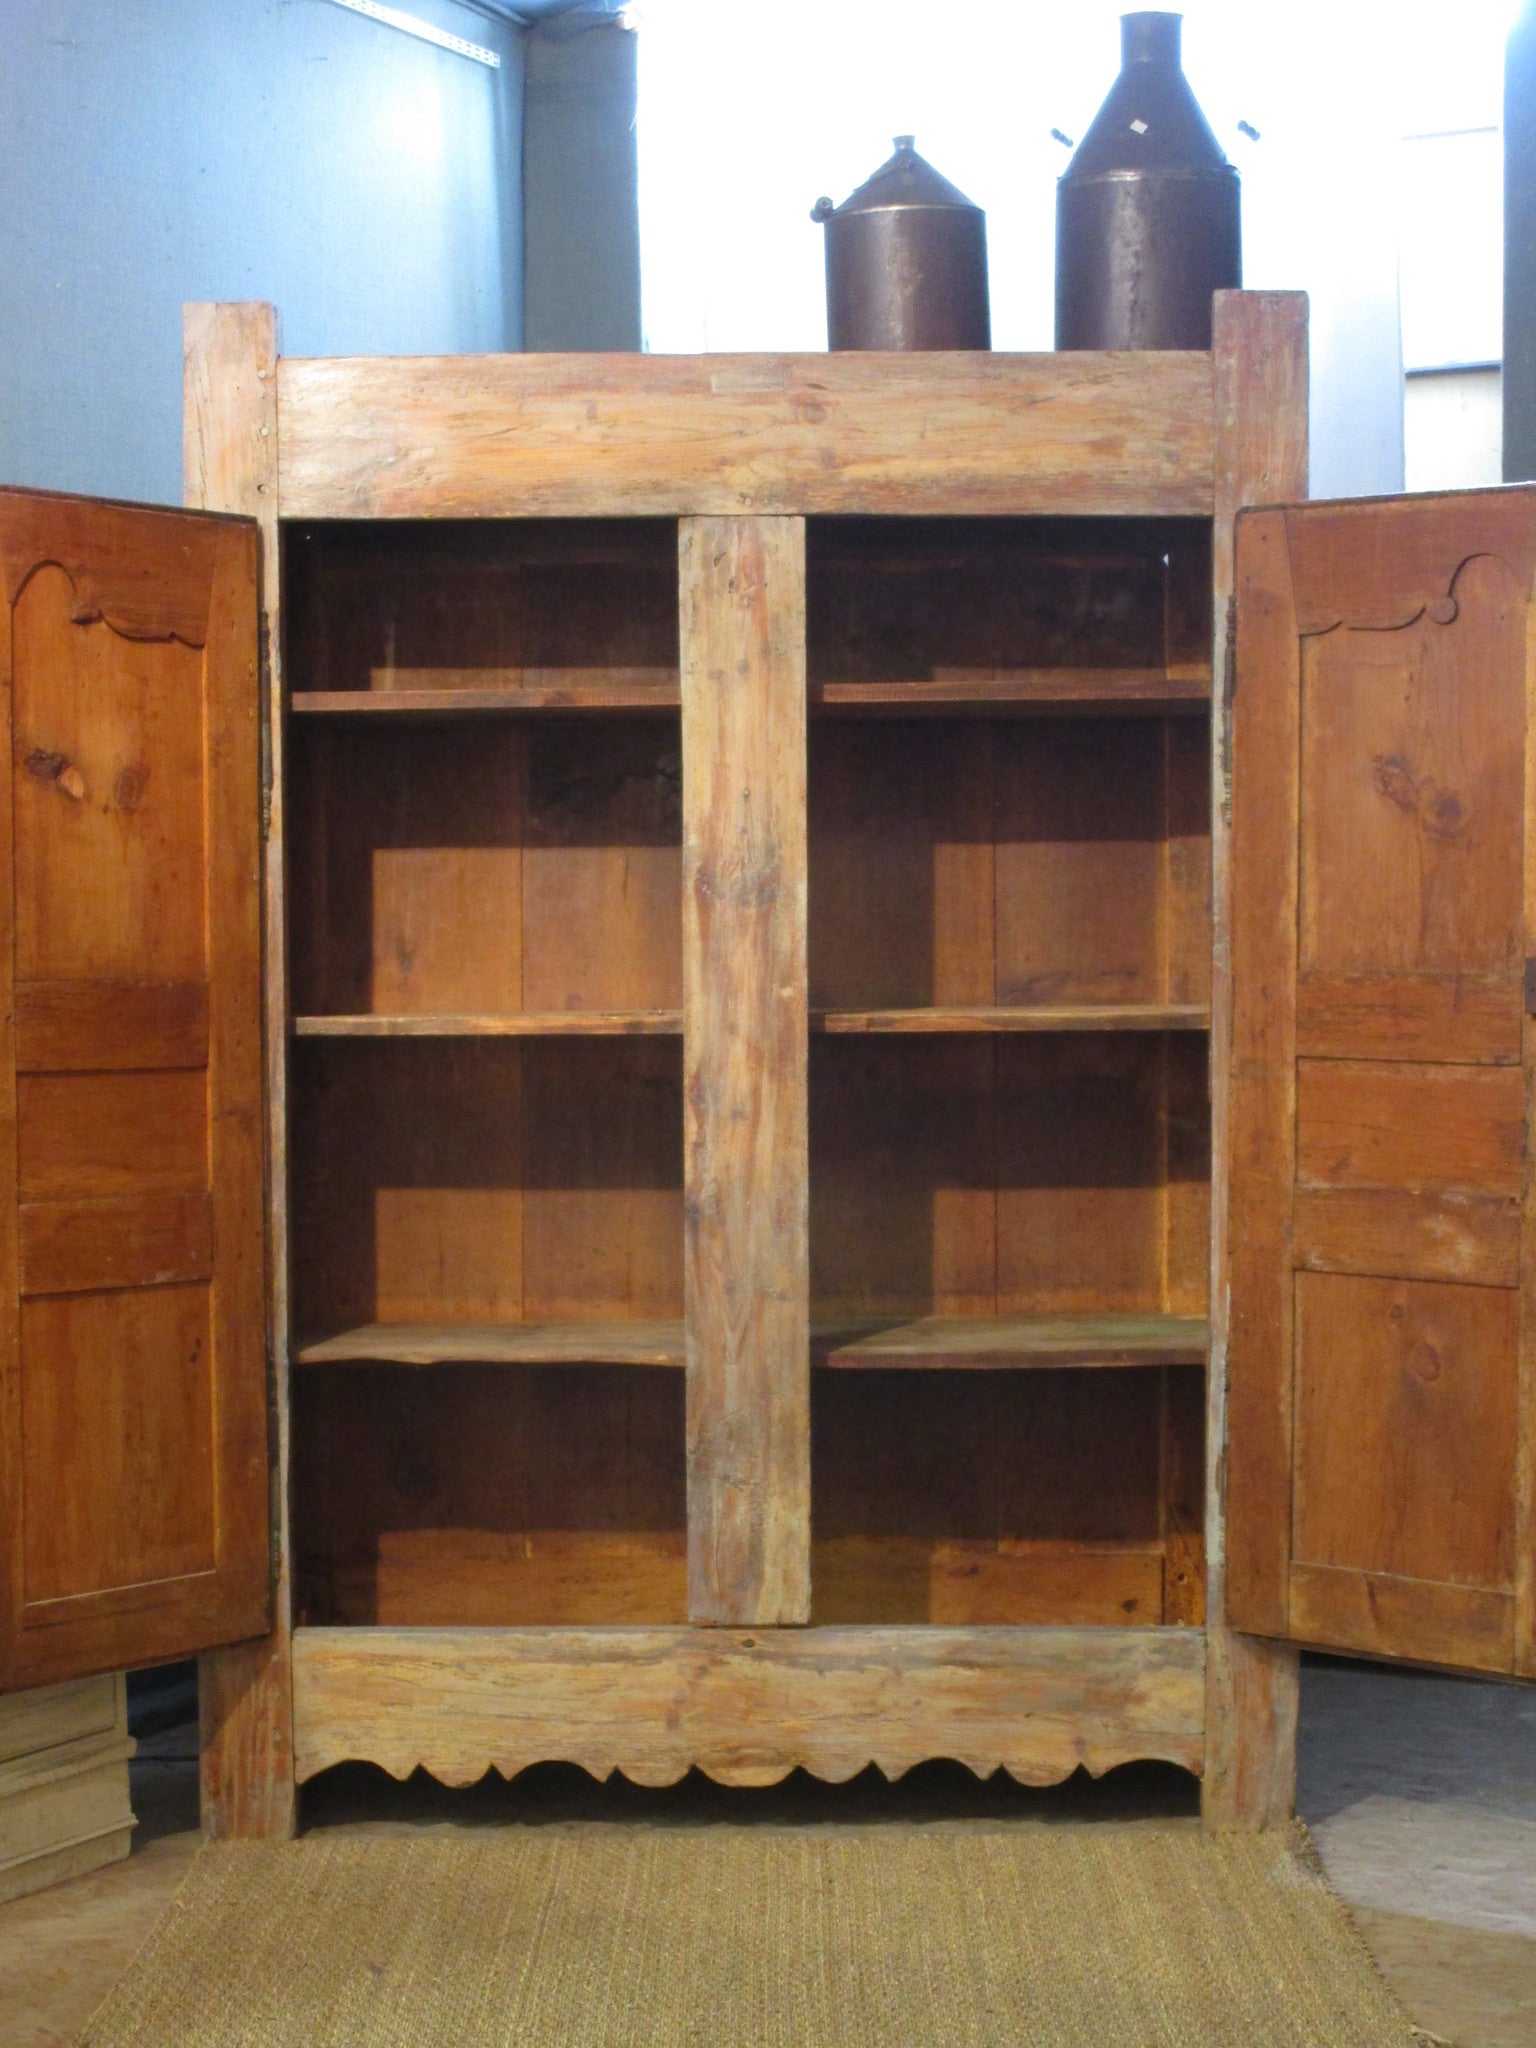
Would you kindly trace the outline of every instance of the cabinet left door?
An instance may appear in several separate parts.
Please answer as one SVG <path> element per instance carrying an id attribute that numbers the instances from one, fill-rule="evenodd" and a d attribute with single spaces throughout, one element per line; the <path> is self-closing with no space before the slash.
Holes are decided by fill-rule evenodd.
<path id="1" fill-rule="evenodd" d="M 0 785 L 0 1690 L 179 1657 L 266 1631 L 271 1610 L 262 1090 L 257 529 L 253 521 L 0 490 L 0 701 L 10 766 Z"/>

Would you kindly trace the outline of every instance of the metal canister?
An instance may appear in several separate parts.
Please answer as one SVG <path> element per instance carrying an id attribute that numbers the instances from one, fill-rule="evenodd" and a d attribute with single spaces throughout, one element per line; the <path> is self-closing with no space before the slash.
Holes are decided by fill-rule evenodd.
<path id="1" fill-rule="evenodd" d="M 916 153 L 913 136 L 898 136 L 894 155 L 838 208 L 825 196 L 816 202 L 811 218 L 824 225 L 829 347 L 833 350 L 986 350 L 991 344 L 984 213 Z"/>
<path id="2" fill-rule="evenodd" d="M 1057 349 L 1208 349 L 1212 344 L 1212 293 L 1241 283 L 1240 186 L 1181 69 L 1181 15 L 1142 11 L 1122 17 L 1122 71 L 1057 186 L 1056 341 Z"/>

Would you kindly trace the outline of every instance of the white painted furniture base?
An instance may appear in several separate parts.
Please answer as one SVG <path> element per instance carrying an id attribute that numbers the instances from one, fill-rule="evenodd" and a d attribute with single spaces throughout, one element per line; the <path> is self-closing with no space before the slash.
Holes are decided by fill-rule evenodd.
<path id="1" fill-rule="evenodd" d="M 125 1678 L 119 1673 L 0 1697 L 0 1903 L 79 1876 L 128 1855 L 134 1821 L 130 1802 L 128 1764 L 136 1747 L 127 1730 Z"/>

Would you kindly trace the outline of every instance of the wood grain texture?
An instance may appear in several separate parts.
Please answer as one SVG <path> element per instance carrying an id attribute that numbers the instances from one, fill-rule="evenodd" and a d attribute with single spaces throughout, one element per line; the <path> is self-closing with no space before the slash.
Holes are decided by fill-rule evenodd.
<path id="1" fill-rule="evenodd" d="M 21 1209 L 21 1290 L 24 1296 L 163 1285 L 209 1280 L 213 1273 L 214 1211 L 210 1193 L 202 1189 L 79 1201 L 23 1202 Z"/>
<path id="2" fill-rule="evenodd" d="M 592 712 L 676 709 L 680 702 L 680 688 L 675 671 L 621 671 L 606 677 L 587 669 L 568 672 L 545 671 L 541 681 L 521 680 L 515 684 L 476 683 L 418 689 L 388 688 L 325 690 L 312 688 L 293 691 L 288 710 L 298 717 L 375 717 L 410 720 L 558 712 Z"/>
<path id="3" fill-rule="evenodd" d="M 805 531 L 799 519 L 699 519 L 682 523 L 679 548 L 683 693 L 683 961 L 690 1617 L 705 1623 L 803 1622 L 809 1613 L 809 1323 L 806 872 Z"/>
<path id="4" fill-rule="evenodd" d="M 843 1337 L 812 1326 L 813 1362 L 832 1368 L 984 1370 L 1026 1367 L 1096 1367 L 1204 1363 L 1208 1329 L 1203 1318 L 1166 1316 L 1089 1316 L 1038 1318 L 1019 1316 L 931 1317 Z"/>
<path id="5" fill-rule="evenodd" d="M 1228 1407 L 1236 1370 L 1233 1326 L 1235 1181 L 1243 1138 L 1234 1115 L 1233 1086 L 1250 1057 L 1285 1059 L 1283 1044 L 1247 1045 L 1233 1031 L 1237 915 L 1261 920 L 1248 936 L 1262 947 L 1273 904 L 1245 883 L 1239 896 L 1232 839 L 1233 685 L 1237 677 L 1231 636 L 1236 515 L 1242 506 L 1284 503 L 1306 497 L 1308 485 L 1308 358 L 1306 298 L 1298 294 L 1217 293 L 1213 312 L 1214 516 L 1212 529 L 1213 715 L 1212 859 L 1214 930 L 1211 1051 L 1212 1145 L 1211 1354 L 1208 1377 L 1207 1462 L 1208 1755 L 1203 1807 L 1211 1824 L 1257 1826 L 1286 1816 L 1293 1801 L 1297 1663 L 1294 1654 L 1259 1647 L 1228 1633 L 1228 1460 L 1248 1442 L 1248 1422 Z M 1269 604 L 1285 611 L 1290 597 L 1272 576 Z M 1267 881 L 1288 889 L 1284 858 Z"/>
<path id="6" fill-rule="evenodd" d="M 539 1364 L 600 1363 L 682 1368 L 685 1358 L 682 1321 L 609 1323 L 385 1324 L 367 1325 L 300 1343 L 294 1351 L 296 1365 L 327 1366 L 388 1362 L 411 1366 L 469 1363 Z"/>
<path id="7" fill-rule="evenodd" d="M 1289 1573 L 1292 1626 L 1296 1640 L 1326 1648 L 1398 1660 L 1405 1658 L 1455 1668 L 1508 1674 L 1513 1656 L 1514 1600 L 1510 1594 L 1349 1568 L 1296 1564 Z"/>
<path id="8" fill-rule="evenodd" d="M 1206 1826 L 1248 1829 L 1282 1825 L 1292 1817 L 1295 1799 L 1297 1722 L 1299 1702 L 1299 1651 L 1295 1644 L 1242 1634 L 1228 1627 L 1208 1625 L 1205 1634 L 1207 1661 L 1207 1720 L 1202 1789 L 1202 1813 Z M 1220 1671 L 1210 1668 L 1219 1659 Z"/>
<path id="9" fill-rule="evenodd" d="M 583 1016 L 674 1015 L 681 1006 L 680 761 L 676 722 L 624 717 L 587 724 L 500 722 L 469 736 L 451 721 L 411 729 L 313 724 L 294 736 L 290 774 L 292 973 L 294 1004 L 304 1016 L 535 1017 L 581 1030 Z"/>
<path id="10" fill-rule="evenodd" d="M 835 512 L 1205 514 L 1211 505 L 1210 359 L 1200 355 L 953 355 L 514 356 L 283 361 L 282 513 L 289 518 L 672 515 Z"/>
<path id="11" fill-rule="evenodd" d="M 1513 1362 L 1518 1345 L 1519 1301 L 1515 1289 L 1310 1272 L 1296 1276 L 1292 1563 L 1339 1567 L 1508 1594 L 1513 1588 L 1517 1389 Z"/>
<path id="12" fill-rule="evenodd" d="M 1518 1277 L 1520 1316 L 1518 1363 L 1515 1510 L 1516 1575 L 1513 1626 L 1513 1667 L 1518 1675 L 1536 1679 L 1536 1149 L 1530 1142 L 1530 1118 L 1536 1099 L 1536 1020 L 1522 1004 L 1521 1055 L 1526 1087 L 1527 1139 L 1525 1167 L 1519 1210 L 1521 1227 Z M 1527 605 L 1523 674 L 1525 711 L 1522 894 L 1523 928 L 1528 949 L 1536 929 L 1536 602 Z"/>
<path id="13" fill-rule="evenodd" d="M 1072 1601 L 1073 1620 L 1159 1622 L 1164 1541 L 1160 1445 L 1163 1375 L 1161 1367 L 999 1371 L 915 1371 L 902 1366 L 816 1372 L 812 1388 L 812 1448 L 816 1487 L 813 1618 L 865 1623 L 958 1620 L 993 1626 L 1048 1619 L 1051 1588 Z M 821 1583 L 828 1565 L 836 1567 L 833 1583 Z M 1135 1603 L 1114 1616 L 1114 1601 Z M 1154 1598 L 1152 1564 L 1160 1569 Z"/>
<path id="14" fill-rule="evenodd" d="M 1519 1065 L 1520 1059 L 1518 959 L 1497 973 L 1424 974 L 1303 971 L 1297 984 L 1297 1049 L 1303 1056 L 1417 1061 L 1470 1060 Z"/>
<path id="15" fill-rule="evenodd" d="M 1522 1235 L 1521 1209 L 1515 1200 L 1451 1191 L 1422 1192 L 1378 1187 L 1358 1188 L 1297 1188 L 1293 1202 L 1293 1250 L 1297 1269 L 1325 1272 L 1394 1275 L 1407 1279 L 1447 1280 L 1510 1288 L 1519 1284 Z"/>
<path id="16" fill-rule="evenodd" d="M 1517 1656 L 1523 1485 L 1521 1210 L 1527 1183 L 1527 1078 L 1513 1057 L 1522 1035 L 1527 847 L 1528 657 L 1536 493 L 1503 493 L 1494 512 L 1479 493 L 1391 501 L 1373 523 L 1357 507 L 1301 507 L 1240 522 L 1235 816 L 1238 901 L 1277 909 L 1281 923 L 1245 961 L 1235 948 L 1237 1129 L 1246 1106 L 1273 1171 L 1246 1178 L 1241 1141 L 1234 1149 L 1231 1543 L 1253 1569 L 1228 1586 L 1232 1618 L 1324 1647 L 1508 1672 Z M 1265 638 L 1266 552 L 1292 576 L 1288 623 Z M 1245 829 L 1255 815 L 1273 820 L 1265 855 L 1245 869 Z M 1253 1315 L 1251 1348 L 1236 1349 L 1243 1316 Z"/>
<path id="17" fill-rule="evenodd" d="M 1525 1142 L 1525 1079 L 1518 1068 L 1484 1068 L 1393 1062 L 1301 1060 L 1296 1069 L 1296 1180 L 1302 1186 L 1336 1188 L 1402 1188 L 1417 1191 L 1455 1189 L 1513 1199 L 1520 1194 Z"/>
<path id="18" fill-rule="evenodd" d="M 25 1419 L 8 1522 L 19 1548 L 5 1623 L 4 1676 L 30 1684 L 186 1654 L 253 1634 L 268 1618 L 266 1421 L 263 1316 L 259 906 L 256 887 L 256 534 L 250 524 L 39 499 L 31 538 L 78 572 L 131 593 L 135 634 L 120 633 L 50 561 L 24 580 L 7 624 L 21 746 L 11 749 L 17 894 L 13 967 L 38 997 L 20 1003 L 23 1072 L 12 1092 L 25 1290 L 14 1363 Z M 156 561 L 163 557 L 168 613 L 187 607 L 202 576 L 197 643 L 189 646 L 155 617 Z M 64 527 L 58 548 L 43 546 L 55 512 Z"/>
<path id="19" fill-rule="evenodd" d="M 264 1638 L 201 1659 L 199 1684 L 203 1826 L 209 1834 L 282 1840 L 296 1825 L 288 1648 L 291 1625 L 289 1493 L 287 1138 L 287 1023 L 282 638 L 278 626 L 280 570 L 277 488 L 278 426 L 278 341 L 276 312 L 269 303 L 197 303 L 183 308 L 183 485 L 186 504 L 255 517 L 260 537 L 259 587 L 265 671 L 257 709 L 262 725 L 263 820 L 267 838 L 261 854 L 262 1016 L 266 1088 L 267 1234 L 267 1347 L 270 1364 L 270 1476 L 275 1558 L 272 1629 Z"/>
<path id="20" fill-rule="evenodd" d="M 1068 708 L 1134 710 L 1157 716 L 1204 710 L 1210 704 L 1210 673 L 1173 677 L 1163 669 L 1084 668 L 963 670 L 907 681 L 823 680 L 811 685 L 811 709 L 815 710 L 888 709 L 896 713 L 921 708 L 1060 712 Z"/>
<path id="21" fill-rule="evenodd" d="M 811 1325 L 812 1365 L 831 1370 L 891 1369 L 962 1370 L 1203 1364 L 1207 1332 L 1203 1319 L 1180 1316 L 1042 1318 L 974 1316 L 899 1321 L 872 1327 L 867 1322 Z M 295 1364 L 310 1366 L 389 1362 L 418 1366 L 471 1362 L 517 1364 L 584 1362 L 680 1367 L 686 1362 L 682 1322 L 658 1320 L 649 1322 L 374 1324 L 304 1341 L 295 1348 Z"/>
<path id="22" fill-rule="evenodd" d="M 387 1014 L 371 1013 L 295 1016 L 292 1027 L 296 1037 L 305 1038 L 496 1037 L 575 1037 L 678 1036 L 682 1030 L 682 1011 L 656 1010 L 648 1011 L 540 1011 L 497 1014 Z"/>
<path id="23" fill-rule="evenodd" d="M 401 1779 L 419 1765 L 447 1783 L 471 1783 L 493 1767 L 508 1775 L 546 1757 L 572 1761 L 602 1779 L 618 1768 L 635 1782 L 664 1786 L 696 1766 L 720 1783 L 775 1784 L 797 1766 L 839 1783 L 874 1762 L 890 1778 L 935 1755 L 954 1757 L 982 1777 L 1001 1767 L 1023 1783 L 1055 1783 L 1081 1766 L 1096 1774 L 1133 1758 L 1158 1757 L 1198 1771 L 1203 1750 L 1203 1640 L 1191 1629 L 848 1629 L 790 1630 L 300 1630 L 295 1637 L 295 1707 L 300 1779 L 347 1759 L 371 1759 Z"/>
<path id="24" fill-rule="evenodd" d="M 813 1546 L 813 1626 L 924 1626 L 962 1628 L 1010 1626 L 1153 1627 L 1164 1621 L 1164 1551 L 1161 1542 L 1133 1545 L 887 1535 L 819 1538 Z"/>
<path id="25" fill-rule="evenodd" d="M 217 525 L 164 510 L 56 494 L 0 488 L 0 578 L 11 607 L 18 604 L 31 576 L 46 565 L 62 571 L 68 582 L 67 616 L 78 626 L 105 621 L 120 637 L 148 641 L 178 640 L 187 649 L 203 647 L 207 631 L 209 594 L 218 539 Z"/>
<path id="26" fill-rule="evenodd" d="M 687 1613 L 683 1373 L 642 1365 L 580 1363 L 532 1361 L 515 1367 L 447 1362 L 430 1371 L 361 1364 L 297 1374 L 295 1515 L 299 1612 L 307 1622 L 355 1625 L 682 1624 Z"/>
<path id="27" fill-rule="evenodd" d="M 22 1545 L 16 1539 L 24 1477 L 24 1418 L 20 1315 L 19 1175 L 17 1118 L 15 947 L 12 941 L 0 944 L 0 1501 L 5 1501 L 4 1542 L 0 1550 L 0 1686 L 8 1686 L 17 1620 L 26 1597 L 25 1566 Z M 8 761 L 14 755 L 15 634 L 9 605 L 0 619 L 0 735 Z M 15 905 L 14 777 L 0 772 L 0 906 Z"/>
<path id="28" fill-rule="evenodd" d="M 961 1007 L 953 1005 L 891 1009 L 814 1011 L 810 1019 L 812 1031 L 836 1035 L 950 1033 L 964 1034 L 1117 1031 L 1158 1032 L 1168 1030 L 1204 1033 L 1209 1023 L 1209 1011 L 1204 1005 L 1123 1003 Z"/>
<path id="29" fill-rule="evenodd" d="M 206 982 L 30 982 L 17 990 L 17 1072 L 34 1073 L 119 1069 L 140 1071 L 158 1068 L 200 1068 L 206 1065 L 209 1045 L 209 1008 Z"/>

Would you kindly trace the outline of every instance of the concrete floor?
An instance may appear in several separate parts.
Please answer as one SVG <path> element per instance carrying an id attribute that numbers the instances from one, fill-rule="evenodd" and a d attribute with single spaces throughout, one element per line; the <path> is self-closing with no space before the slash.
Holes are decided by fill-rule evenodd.
<path id="1" fill-rule="evenodd" d="M 1351 1908 L 1386 1978 L 1418 2026 L 1452 2048 L 1536 2048 L 1536 1690 L 1319 1660 L 1308 1664 L 1303 1682 L 1298 1805 L 1313 1830 L 1330 1877 Z M 1096 1784 L 1080 1779 L 1042 1794 L 999 1782 L 981 1785 L 956 1767 L 935 1764 L 890 1788 L 872 1774 L 839 1789 L 800 1779 L 765 1793 L 728 1793 L 696 1780 L 665 1793 L 595 1785 L 579 1773 L 554 1767 L 455 1793 L 419 1779 L 402 1788 L 375 1772 L 353 1766 L 327 1775 L 307 1796 L 306 1824 L 339 1827 L 526 1822 L 576 1816 L 667 1820 L 716 1814 L 734 1819 L 917 1819 L 937 1813 L 1054 1812 L 1113 1818 L 1194 1809 L 1193 1780 L 1158 1766 L 1133 1767 Z M 150 1931 L 183 1880 L 197 1846 L 194 1729 L 148 1738 L 134 1767 L 134 1800 L 141 1824 L 128 1862 L 0 1909 L 0 2041 L 8 2048 L 65 2048 Z"/>

